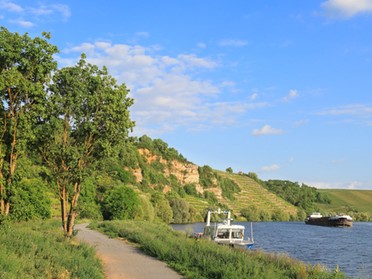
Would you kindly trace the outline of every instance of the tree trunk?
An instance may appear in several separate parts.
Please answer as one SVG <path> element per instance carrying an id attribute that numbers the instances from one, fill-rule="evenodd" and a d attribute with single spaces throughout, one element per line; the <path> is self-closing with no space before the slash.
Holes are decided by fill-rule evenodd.
<path id="1" fill-rule="evenodd" d="M 73 232 L 75 221 L 77 214 L 77 209 L 78 199 L 80 195 L 80 183 L 75 183 L 74 188 L 74 192 L 71 203 L 70 210 L 68 217 L 68 224 L 66 234 L 67 237 L 71 237 L 73 236 Z"/>
<path id="2" fill-rule="evenodd" d="M 68 214 L 68 198 L 66 189 L 66 185 L 60 185 L 59 182 L 57 182 L 58 184 L 60 199 L 61 210 L 61 214 L 62 226 L 64 231 L 67 232 Z"/>

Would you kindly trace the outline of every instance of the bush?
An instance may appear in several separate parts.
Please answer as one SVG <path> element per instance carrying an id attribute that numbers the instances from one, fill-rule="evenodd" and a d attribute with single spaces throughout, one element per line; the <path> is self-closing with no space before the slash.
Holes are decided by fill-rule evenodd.
<path id="1" fill-rule="evenodd" d="M 104 219 L 109 220 L 117 220 L 134 219 L 138 213 L 140 206 L 140 201 L 138 196 L 136 192 L 132 188 L 124 186 L 118 186 L 109 192 L 104 202 Z"/>
<path id="2" fill-rule="evenodd" d="M 190 221 L 190 212 L 189 207 L 185 200 L 177 198 L 172 198 L 169 203 L 173 212 L 173 223 L 186 223 Z"/>
<path id="3" fill-rule="evenodd" d="M 11 205 L 10 218 L 14 220 L 25 221 L 35 219 L 40 219 L 50 218 L 51 214 L 51 203 L 50 199 L 47 194 L 48 192 L 47 185 L 39 178 L 34 178 L 28 179 L 24 178 L 18 185 L 14 190 L 13 196 L 11 198 Z"/>

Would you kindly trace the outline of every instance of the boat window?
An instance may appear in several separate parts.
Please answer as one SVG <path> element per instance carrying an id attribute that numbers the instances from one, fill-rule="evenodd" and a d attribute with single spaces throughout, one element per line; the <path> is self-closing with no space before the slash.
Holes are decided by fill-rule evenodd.
<path id="1" fill-rule="evenodd" d="M 243 230 L 233 230 L 232 233 L 232 238 L 239 239 L 241 239 L 243 236 Z"/>
<path id="2" fill-rule="evenodd" d="M 217 235 L 218 238 L 222 238 L 224 239 L 229 238 L 229 231 L 227 230 L 218 230 Z"/>

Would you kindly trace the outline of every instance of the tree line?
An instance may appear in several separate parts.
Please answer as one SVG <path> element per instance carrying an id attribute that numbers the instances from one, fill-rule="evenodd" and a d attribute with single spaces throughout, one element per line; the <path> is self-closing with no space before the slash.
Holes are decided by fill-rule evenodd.
<path id="1" fill-rule="evenodd" d="M 116 80 L 109 75 L 105 66 L 101 69 L 94 65 L 87 63 L 86 57 L 83 53 L 78 63 L 73 67 L 58 68 L 54 56 L 58 51 L 57 47 L 49 43 L 50 34 L 43 32 L 42 37 L 30 38 L 28 34 L 21 35 L 9 32 L 5 27 L 0 28 L 0 99 L 0 210 L 3 217 L 16 211 L 17 196 L 25 183 L 31 185 L 30 178 L 22 172 L 22 161 L 39 160 L 40 175 L 45 175 L 56 188 L 59 199 L 63 228 L 67 236 L 71 236 L 77 213 L 78 202 L 83 183 L 89 176 L 99 160 L 104 157 L 116 155 L 120 144 L 128 138 L 128 133 L 134 126 L 134 122 L 130 120 L 129 109 L 134 100 L 128 97 L 129 91 L 124 84 L 117 84 Z M 42 191 L 41 185 L 36 185 L 35 191 Z"/>

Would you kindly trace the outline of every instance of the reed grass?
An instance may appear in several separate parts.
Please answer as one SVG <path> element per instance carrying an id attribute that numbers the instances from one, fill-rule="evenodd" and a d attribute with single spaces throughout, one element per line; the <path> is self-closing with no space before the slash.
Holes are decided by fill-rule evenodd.
<path id="1" fill-rule="evenodd" d="M 252 251 L 233 249 L 225 246 L 221 246 L 209 241 L 201 239 L 197 240 L 191 238 L 185 233 L 173 230 L 169 226 L 147 222 L 121 221 L 111 221 L 98 224 L 94 227 L 111 236 L 122 237 L 139 244 L 141 249 L 146 253 L 159 259 L 166 262 L 171 267 L 187 278 L 224 278 L 228 279 L 243 278 L 268 278 L 273 279 L 278 278 L 317 278 L 321 279 L 336 278 L 346 278 L 345 274 L 334 271 L 330 271 L 321 266 L 312 266 L 291 258 L 289 256 L 280 254 L 270 254 L 259 251 Z"/>
<path id="2" fill-rule="evenodd" d="M 96 257 L 95 250 L 84 244 L 80 244 L 76 241 L 66 239 L 60 227 L 60 222 L 48 220 L 23 223 L 1 223 L 0 228 L 0 278 L 4 279 L 23 278 L 99 278 L 104 278 L 102 265 Z"/>

